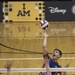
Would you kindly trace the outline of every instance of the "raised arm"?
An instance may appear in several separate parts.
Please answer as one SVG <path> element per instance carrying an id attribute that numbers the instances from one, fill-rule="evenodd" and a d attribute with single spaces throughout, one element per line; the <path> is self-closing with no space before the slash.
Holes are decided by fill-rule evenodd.
<path id="1" fill-rule="evenodd" d="M 49 61 L 47 57 L 46 56 L 44 60 L 45 64 L 47 73 L 47 75 L 52 75 L 50 69 L 49 65 Z"/>
<path id="2" fill-rule="evenodd" d="M 12 64 L 9 60 L 4 66 L 6 69 L 7 67 L 7 75 L 11 75 L 11 71 L 10 71 Z"/>
<path id="3" fill-rule="evenodd" d="M 44 31 L 44 35 L 43 33 L 44 37 L 43 46 L 43 53 L 45 56 L 48 52 L 47 49 L 46 45 L 47 47 L 47 39 L 49 35 L 47 33 L 45 29 Z"/>

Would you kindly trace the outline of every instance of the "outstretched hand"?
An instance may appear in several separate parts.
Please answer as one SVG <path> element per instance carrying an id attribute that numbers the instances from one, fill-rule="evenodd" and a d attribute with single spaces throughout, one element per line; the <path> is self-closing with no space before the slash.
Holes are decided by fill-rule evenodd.
<path id="1" fill-rule="evenodd" d="M 10 70 L 11 66 L 12 66 L 12 62 L 10 61 L 9 61 L 3 66 L 6 68 L 8 69 L 6 70 Z"/>
<path id="2" fill-rule="evenodd" d="M 65 66 L 65 67 L 69 67 L 69 65 L 70 63 Z"/>

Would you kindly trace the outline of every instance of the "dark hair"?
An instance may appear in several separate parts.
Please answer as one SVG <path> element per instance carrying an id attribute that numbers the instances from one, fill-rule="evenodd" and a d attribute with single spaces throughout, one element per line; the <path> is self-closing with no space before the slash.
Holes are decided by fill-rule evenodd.
<path id="1" fill-rule="evenodd" d="M 46 75 L 44 73 L 40 72 L 39 75 Z"/>
<path id="2" fill-rule="evenodd" d="M 56 51 L 56 50 L 59 51 L 60 56 L 61 58 L 62 54 L 61 50 L 60 50 L 56 48 L 56 49 L 53 50 Z"/>

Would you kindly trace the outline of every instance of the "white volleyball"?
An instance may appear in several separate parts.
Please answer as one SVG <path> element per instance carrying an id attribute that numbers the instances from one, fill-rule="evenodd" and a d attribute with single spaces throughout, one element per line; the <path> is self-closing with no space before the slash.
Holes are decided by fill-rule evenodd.
<path id="1" fill-rule="evenodd" d="M 41 20 L 40 22 L 40 26 L 42 29 L 46 29 L 47 28 L 49 23 L 48 22 L 47 20 Z"/>

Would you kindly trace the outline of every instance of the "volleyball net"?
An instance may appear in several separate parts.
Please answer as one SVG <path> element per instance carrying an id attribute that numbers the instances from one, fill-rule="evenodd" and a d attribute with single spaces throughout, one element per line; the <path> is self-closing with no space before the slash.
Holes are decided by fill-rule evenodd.
<path id="1" fill-rule="evenodd" d="M 11 72 L 46 72 L 46 68 L 11 68 Z M 75 72 L 75 67 L 71 67 L 67 68 L 50 68 L 50 71 L 53 72 Z M 6 73 L 7 71 L 7 69 L 5 68 L 0 68 L 0 72 L 2 72 Z"/>
<path id="2" fill-rule="evenodd" d="M 46 72 L 47 71 L 46 68 L 11 68 L 10 72 L 13 73 L 17 74 L 17 75 L 21 74 L 19 75 L 39 75 L 40 72 Z M 66 75 L 75 75 L 75 67 L 71 67 L 67 68 L 50 68 L 50 71 L 53 72 L 66 72 Z M 5 68 L 0 68 L 0 73 L 1 73 L 4 74 L 2 73 L 6 74 L 7 73 L 7 69 Z M 57 75 L 59 75 L 58 73 Z"/>
<path id="3" fill-rule="evenodd" d="M 30 68 L 29 67 L 27 68 L 28 67 L 20 68 L 20 65 L 19 65 L 19 67 L 16 68 L 13 68 L 13 65 L 12 68 L 10 69 L 11 73 L 14 73 L 12 75 L 15 75 L 16 74 L 16 75 L 39 75 L 40 72 L 46 72 L 47 71 L 46 68 L 40 68 L 40 67 L 39 68 L 35 68 L 36 66 L 35 67 L 33 66 L 34 68 Z M 9 61 L 10 60 L 10 61 L 13 61 L 16 62 L 16 61 L 19 61 L 19 64 L 20 64 L 21 60 L 23 63 L 27 61 L 33 61 L 34 60 L 34 61 L 43 60 L 43 58 L 0 58 L 0 61 Z M 62 67 L 62 68 L 50 68 L 50 70 L 51 72 L 66 72 L 67 73 L 67 75 L 75 75 L 75 67 L 68 67 L 68 68 Z M 0 68 L 0 73 L 4 74 L 5 75 L 7 73 L 7 69 L 6 68 Z M 66 59 L 65 57 L 62 57 L 62 59 L 61 60 L 64 60 L 65 59 L 65 60 L 69 60 L 70 59 L 71 61 L 75 59 L 74 57 L 67 57 Z M 14 64 L 18 65 L 17 63 Z M 30 64 L 31 62 L 29 62 Z M 71 58 L 72 58 L 72 59 Z M 34 63 L 33 64 L 34 64 Z M 31 64 L 32 65 L 32 64 Z"/>

